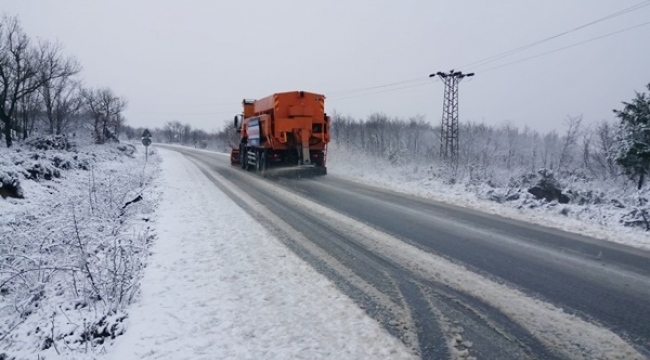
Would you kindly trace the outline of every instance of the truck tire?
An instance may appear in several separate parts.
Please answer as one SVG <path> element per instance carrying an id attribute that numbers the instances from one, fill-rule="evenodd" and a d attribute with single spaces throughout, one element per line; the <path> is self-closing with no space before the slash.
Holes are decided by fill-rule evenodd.
<path id="1" fill-rule="evenodd" d="M 256 154 L 256 165 L 255 167 L 257 172 L 260 173 L 262 172 L 262 163 L 261 159 L 262 157 L 262 151 L 260 150 L 258 150 Z"/>
<path id="2" fill-rule="evenodd" d="M 246 170 L 247 168 L 247 150 L 245 146 L 241 145 L 240 146 L 240 160 L 242 169 Z"/>
<path id="3" fill-rule="evenodd" d="M 259 171 L 263 177 L 266 177 L 267 169 L 267 154 L 266 150 L 262 150 L 264 151 L 261 151 L 258 159 L 259 167 Z"/>

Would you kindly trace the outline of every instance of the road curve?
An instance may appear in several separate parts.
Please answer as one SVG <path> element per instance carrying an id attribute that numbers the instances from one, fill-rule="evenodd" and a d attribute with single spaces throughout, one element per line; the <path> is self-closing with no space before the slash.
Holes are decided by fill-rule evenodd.
<path id="1" fill-rule="evenodd" d="M 623 246 L 364 185 L 329 176 L 311 179 L 265 179 L 229 165 L 225 156 L 185 148 L 165 147 L 182 153 L 194 163 L 238 204 L 256 217 L 301 257 L 330 279 L 364 309 L 424 359 L 477 357 L 493 359 L 632 358 L 650 358 L 650 253 Z M 575 321 L 575 329 L 562 328 L 563 321 Z M 466 275 L 451 276 L 466 269 Z M 631 345 L 627 349 L 619 341 Z"/>

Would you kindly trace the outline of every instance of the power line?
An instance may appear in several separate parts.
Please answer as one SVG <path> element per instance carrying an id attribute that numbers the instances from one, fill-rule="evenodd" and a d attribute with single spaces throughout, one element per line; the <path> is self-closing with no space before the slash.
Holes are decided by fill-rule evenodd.
<path id="1" fill-rule="evenodd" d="M 549 51 L 525 58 L 500 65 L 486 69 L 480 72 L 483 73 L 518 63 L 526 61 L 557 52 L 578 46 L 598 40 L 632 30 L 641 27 L 645 26 L 650 25 L 650 22 L 646 22 L 641 24 L 640 24 L 617 31 L 596 37 L 573 44 Z"/>
<path id="2" fill-rule="evenodd" d="M 337 91 L 329 92 L 330 96 L 344 95 L 350 93 L 360 92 L 364 91 L 377 89 L 387 87 L 395 86 L 422 80 L 422 77 L 412 78 L 412 79 L 395 82 L 386 84 L 369 87 Z"/>
<path id="3" fill-rule="evenodd" d="M 368 87 L 337 91 L 328 93 L 328 100 L 332 101 L 343 100 L 373 95 L 386 92 L 395 91 L 428 85 L 432 81 L 419 77 L 406 80 Z M 582 25 L 572 29 L 518 48 L 488 57 L 488 58 L 470 63 L 467 65 L 480 64 L 476 66 L 482 66 L 510 55 L 524 50 L 559 37 L 584 28 L 650 5 L 650 0 L 647 0 L 643 2 Z M 573 44 L 532 56 L 486 69 L 480 72 L 486 72 L 495 70 L 504 67 L 578 46 L 601 39 L 632 30 L 650 24 L 650 22 L 640 24 Z M 215 115 L 230 114 L 230 111 L 225 112 L 185 113 L 176 113 L 175 116 L 194 116 Z M 213 106 L 236 106 L 240 103 L 225 103 L 209 104 Z M 393 87 L 411 83 L 416 83 L 411 85 L 393 88 Z M 379 91 L 371 91 L 384 88 L 390 88 Z"/>
<path id="4" fill-rule="evenodd" d="M 433 82 L 421 77 L 412 79 L 375 86 L 363 88 L 353 89 L 329 93 L 328 100 L 333 101 L 350 99 L 378 94 L 381 93 L 406 89 L 428 85 Z M 579 46 L 588 43 L 629 31 L 645 26 L 650 25 L 650 21 L 617 31 L 596 37 L 573 44 L 522 59 L 489 68 L 481 71 L 483 73 L 495 70 L 504 67 L 533 59 L 564 50 Z M 197 113 L 175 114 L 176 116 L 216 115 L 228 114 L 232 112 L 210 112 L 206 113 Z M 418 82 L 412 85 L 376 91 L 366 92 L 372 90 L 395 86 L 414 82 Z M 218 105 L 240 105 L 233 103 L 221 103 Z M 437 77 L 434 81 L 440 81 Z"/>
<path id="5" fill-rule="evenodd" d="M 514 49 L 490 56 L 486 58 L 463 65 L 462 67 L 473 66 L 481 66 L 501 59 L 510 55 L 514 54 L 549 41 L 596 24 L 614 18 L 650 5 L 650 0 L 645 0 L 645 1 L 595 20 L 566 31 L 560 33 L 534 42 Z"/>
<path id="6" fill-rule="evenodd" d="M 337 97 L 336 96 L 327 98 L 328 101 L 332 101 L 343 100 L 373 95 L 386 92 L 395 91 L 423 86 L 428 85 L 435 81 L 439 81 L 439 79 L 435 79 L 434 81 L 430 81 L 429 79 L 424 79 L 420 78 L 420 83 L 396 88 L 388 89 L 366 93 L 358 94 L 349 96 Z"/>
<path id="7" fill-rule="evenodd" d="M 560 33 L 511 50 L 504 52 L 467 64 L 461 67 L 472 66 L 483 66 L 508 56 L 522 51 L 549 41 L 596 24 L 600 23 L 625 14 L 645 7 L 650 5 L 650 0 L 646 0 L 642 2 L 608 15 Z M 420 77 L 400 81 L 368 87 L 344 90 L 327 93 L 331 100 L 340 100 L 370 95 L 372 94 L 398 90 L 425 85 L 426 84 L 418 84 L 411 86 L 395 88 L 373 93 L 343 97 L 336 96 L 343 96 L 366 92 L 366 91 L 396 86 L 409 83 L 420 82 L 422 78 Z M 560 51 L 561 49 L 560 49 L 551 52 Z M 489 70 L 495 69 L 491 67 Z M 536 56 L 542 56 L 542 54 Z"/>
<path id="8" fill-rule="evenodd" d="M 591 42 L 632 30 L 640 27 L 649 25 L 650 21 L 617 31 L 596 37 L 573 44 L 515 61 L 489 68 L 481 71 L 482 73 L 494 70 L 503 67 L 530 60 L 539 57 L 575 47 Z M 363 92 L 374 89 L 394 86 L 401 84 L 418 81 L 418 84 L 379 91 L 356 95 L 340 97 L 335 96 L 327 99 L 332 100 L 341 100 L 354 98 L 377 94 L 380 93 L 405 89 L 426 85 L 429 83 L 421 83 L 422 78 L 418 78 L 416 79 L 406 80 L 378 86 L 342 91 L 337 92 L 340 93 L 344 93 L 353 94 L 357 92 Z M 650 1 L 646 1 L 644 6 L 650 5 Z M 631 11 L 629 7 L 628 9 L 621 11 Z M 586 25 L 577 28 L 585 27 Z"/>

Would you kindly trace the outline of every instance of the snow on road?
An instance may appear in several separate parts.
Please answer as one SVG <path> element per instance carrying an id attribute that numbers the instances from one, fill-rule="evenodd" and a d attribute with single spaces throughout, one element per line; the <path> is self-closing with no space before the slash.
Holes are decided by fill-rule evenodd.
<path id="1" fill-rule="evenodd" d="M 319 274 L 274 238 L 207 179 L 198 168 L 178 153 L 159 149 L 164 161 L 162 165 L 164 194 L 158 210 L 157 225 L 158 236 L 143 279 L 141 300 L 130 312 L 128 332 L 119 339 L 111 355 L 113 359 L 320 359 L 404 359 L 413 357 L 402 343 L 390 335 L 323 276 Z"/>

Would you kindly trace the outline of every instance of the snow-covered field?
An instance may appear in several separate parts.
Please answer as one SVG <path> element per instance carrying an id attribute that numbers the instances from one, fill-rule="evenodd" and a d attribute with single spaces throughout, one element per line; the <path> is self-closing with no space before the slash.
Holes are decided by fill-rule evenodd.
<path id="1" fill-rule="evenodd" d="M 560 204 L 556 201 L 548 203 L 544 200 L 538 200 L 521 185 L 512 187 L 491 185 L 486 182 L 472 183 L 466 180 L 452 182 L 445 178 L 444 171 L 431 164 L 392 165 L 389 161 L 373 156 L 365 155 L 357 152 L 354 157 L 349 157 L 350 149 L 334 144 L 328 149 L 328 173 L 343 178 L 464 207 L 471 208 L 501 216 L 554 228 L 643 249 L 650 249 L 650 233 L 639 227 L 624 226 L 625 221 L 643 221 L 642 214 L 649 213 L 650 197 L 647 193 L 627 191 L 625 194 L 620 188 L 620 184 L 601 183 L 594 189 L 594 184 L 584 184 L 575 181 L 568 186 L 576 198 L 567 204 Z M 637 215 L 633 220 L 631 214 Z"/>

